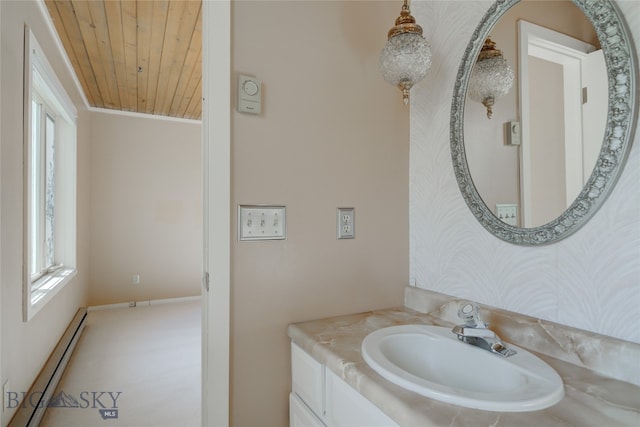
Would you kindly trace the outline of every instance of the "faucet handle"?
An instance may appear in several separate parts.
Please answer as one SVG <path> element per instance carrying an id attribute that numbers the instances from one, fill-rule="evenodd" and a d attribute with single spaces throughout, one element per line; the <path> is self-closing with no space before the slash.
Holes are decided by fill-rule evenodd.
<path id="1" fill-rule="evenodd" d="M 458 312 L 458 316 L 464 321 L 466 325 L 477 327 L 486 328 L 487 326 L 480 317 L 479 312 L 479 308 L 477 304 L 469 301 L 465 301 L 460 304 Z"/>

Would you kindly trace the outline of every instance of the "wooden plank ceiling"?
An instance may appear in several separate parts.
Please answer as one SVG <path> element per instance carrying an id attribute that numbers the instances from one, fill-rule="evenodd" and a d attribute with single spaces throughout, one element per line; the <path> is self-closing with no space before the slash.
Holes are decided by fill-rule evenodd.
<path id="1" fill-rule="evenodd" d="M 201 62 L 202 38 L 201 0 L 45 0 L 45 3 L 90 105 L 94 107 L 193 119 L 201 119 Z"/>

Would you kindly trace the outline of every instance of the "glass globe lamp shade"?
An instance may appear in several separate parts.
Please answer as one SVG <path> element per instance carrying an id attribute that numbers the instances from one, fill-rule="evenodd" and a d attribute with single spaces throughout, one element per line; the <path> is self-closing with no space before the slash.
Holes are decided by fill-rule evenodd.
<path id="1" fill-rule="evenodd" d="M 497 99 L 507 94 L 513 85 L 514 77 L 513 70 L 500 51 L 495 48 L 495 44 L 488 38 L 470 76 L 468 87 L 468 93 L 470 98 L 475 101 L 482 103 L 487 109 L 487 117 L 491 119 L 493 112 L 492 108 Z"/>
<path id="2" fill-rule="evenodd" d="M 424 78 L 431 64 L 431 52 L 428 44 L 422 35 L 410 32 L 406 32 L 391 36 L 380 54 L 379 69 L 384 79 L 389 83 L 398 86 L 401 90 L 403 94 L 403 100 L 406 105 L 409 100 L 409 91 L 413 85 Z"/>

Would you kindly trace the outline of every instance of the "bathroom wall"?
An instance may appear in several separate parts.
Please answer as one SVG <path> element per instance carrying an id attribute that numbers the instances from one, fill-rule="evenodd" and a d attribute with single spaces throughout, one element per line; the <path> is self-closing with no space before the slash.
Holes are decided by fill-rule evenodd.
<path id="1" fill-rule="evenodd" d="M 9 380 L 10 391 L 26 393 L 79 307 L 86 305 L 89 249 L 88 233 L 89 187 L 88 182 L 89 160 L 89 119 L 87 111 L 82 109 L 82 101 L 78 92 L 49 31 L 40 9 L 35 1 L 0 1 L 2 34 L 1 109 L 1 194 L 1 281 L 2 304 L 0 309 L 1 315 L 2 359 L 0 385 Z M 77 275 L 44 307 L 28 322 L 23 322 L 22 314 L 23 192 L 23 113 L 23 46 L 25 24 L 29 26 L 40 43 L 61 83 L 78 109 L 77 162 Z M 2 412 L 1 425 L 5 427 L 15 412 L 14 407 Z"/>
<path id="2" fill-rule="evenodd" d="M 408 283 L 409 264 L 408 217 L 409 109 L 403 105 L 400 91 L 382 79 L 377 66 L 379 53 L 386 41 L 386 34 L 400 12 L 401 2 L 373 1 L 243 1 L 232 3 L 233 31 L 232 71 L 234 83 L 237 71 L 254 75 L 263 80 L 263 113 L 257 116 L 232 112 L 232 237 L 231 422 L 239 427 L 288 425 L 288 394 L 290 390 L 290 354 L 287 327 L 289 323 L 403 304 L 403 284 Z M 242 242 L 236 241 L 236 205 L 257 203 L 280 204 L 287 206 L 287 239 L 282 241 Z M 355 207 L 355 240 L 336 240 L 336 207 Z"/>
<path id="3" fill-rule="evenodd" d="M 435 65 L 425 80 L 414 88 L 411 112 L 410 211 L 411 234 L 410 239 L 410 280 L 415 286 L 456 296 L 634 342 L 640 342 L 640 207 L 640 132 L 636 129 L 634 142 L 626 166 L 616 187 L 605 204 L 583 228 L 563 241 L 540 247 L 521 247 L 506 243 L 492 236 L 476 221 L 463 200 L 453 173 L 449 144 L 449 119 L 452 93 L 460 60 L 472 33 L 492 2 L 486 1 L 418 1 L 412 2 L 412 9 L 433 47 Z M 640 11 L 635 0 L 615 1 L 624 14 L 636 46 L 640 46 Z"/>
<path id="4" fill-rule="evenodd" d="M 199 122 L 144 115 L 130 115 L 105 111 L 91 111 L 91 234 L 89 304 L 95 305 L 199 295 L 201 291 L 202 261 L 202 181 L 201 126 Z M 133 284 L 133 275 L 140 275 L 140 284 Z"/>

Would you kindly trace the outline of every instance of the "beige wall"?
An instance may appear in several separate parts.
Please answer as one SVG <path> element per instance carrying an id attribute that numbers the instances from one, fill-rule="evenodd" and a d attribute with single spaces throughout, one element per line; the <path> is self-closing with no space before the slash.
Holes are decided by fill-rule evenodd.
<path id="1" fill-rule="evenodd" d="M 91 112 L 91 232 L 89 304 L 94 305 L 199 295 L 201 287 L 202 263 L 202 190 L 201 123 L 194 121 L 185 121 L 101 112 Z M 132 285 L 132 275 L 140 275 L 140 284 Z"/>
<path id="2" fill-rule="evenodd" d="M 78 308 L 86 304 L 86 285 L 88 277 L 88 214 L 89 188 L 87 179 L 89 152 L 89 119 L 86 111 L 79 111 L 77 148 L 78 167 L 77 202 L 77 276 L 26 324 L 22 320 L 22 288 L 23 214 L 22 205 L 23 177 L 22 164 L 23 44 L 25 23 L 32 29 L 63 85 L 76 104 L 81 105 L 79 96 L 53 42 L 51 36 L 35 2 L 19 1 L 1 1 L 0 5 L 2 18 L 1 26 L 2 34 L 2 63 L 1 100 L 2 104 L 1 165 L 1 274 L 1 324 L 2 349 L 1 384 L 10 379 L 11 391 L 27 391 Z M 6 425 L 16 410 L 7 410 L 2 415 L 2 426 Z"/>
<path id="3" fill-rule="evenodd" d="M 400 12 L 400 3 L 375 1 L 233 2 L 232 71 L 254 74 L 263 80 L 263 114 L 256 116 L 232 112 L 232 205 L 263 203 L 287 205 L 287 241 L 237 242 L 234 210 L 232 256 L 232 287 L 231 414 L 233 426 L 288 426 L 288 394 L 290 390 L 290 361 L 287 328 L 288 323 L 403 304 L 403 286 L 408 283 L 408 108 L 403 106 L 399 90 L 384 82 L 377 69 L 378 54 L 386 41 L 386 33 Z M 336 207 L 356 207 L 356 240 L 336 240 Z"/>

